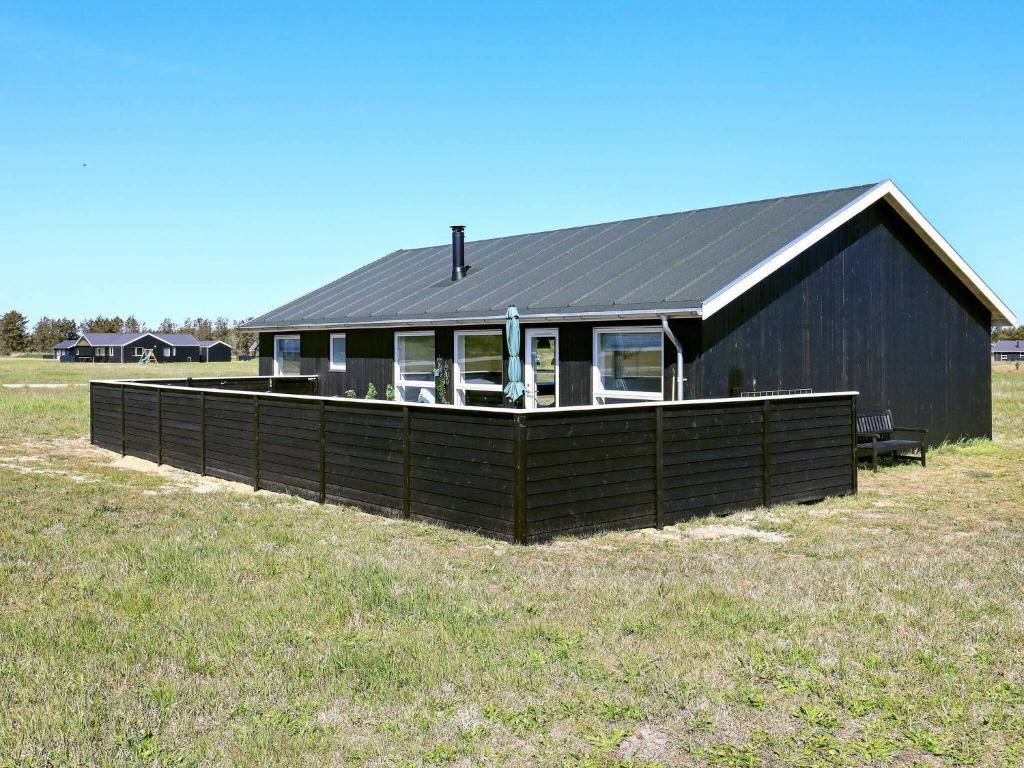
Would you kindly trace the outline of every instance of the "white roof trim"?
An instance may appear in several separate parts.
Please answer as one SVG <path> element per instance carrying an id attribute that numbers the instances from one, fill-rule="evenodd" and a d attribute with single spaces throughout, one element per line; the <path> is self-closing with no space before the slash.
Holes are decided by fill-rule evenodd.
<path id="1" fill-rule="evenodd" d="M 761 281 L 876 202 L 884 198 L 932 249 L 935 253 L 992 313 L 993 324 L 1017 325 L 1018 321 L 1014 314 L 995 294 L 957 252 L 927 220 L 891 180 L 885 180 L 865 192 L 808 231 L 779 250 L 743 275 L 708 298 L 702 305 L 702 317 L 709 317 L 756 284 Z"/>
<path id="2" fill-rule="evenodd" d="M 273 332 L 331 329 L 341 330 L 371 327 L 399 328 L 447 325 L 460 326 L 471 325 L 504 324 L 506 320 L 505 313 L 467 317 L 440 316 L 431 318 L 399 319 L 349 322 L 341 319 L 337 322 L 298 324 L 254 325 L 245 324 L 240 327 L 246 330 Z M 593 320 L 598 321 L 637 320 L 658 321 L 665 315 L 671 318 L 700 317 L 700 308 L 673 308 L 663 309 L 653 308 L 637 310 L 603 310 L 557 313 L 520 314 L 520 323 L 546 323 Z"/>

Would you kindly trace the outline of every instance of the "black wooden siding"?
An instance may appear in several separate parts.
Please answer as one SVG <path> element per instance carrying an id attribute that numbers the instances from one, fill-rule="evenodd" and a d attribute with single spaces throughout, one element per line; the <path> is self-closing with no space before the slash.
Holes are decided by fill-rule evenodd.
<path id="1" fill-rule="evenodd" d="M 812 500 L 856 490 L 853 436 L 855 399 L 850 394 L 711 403 L 687 402 L 565 411 L 487 411 L 179 387 L 166 385 L 94 382 L 91 386 L 91 441 L 98 446 L 187 469 L 319 501 L 354 503 L 375 511 L 479 531 L 508 541 L 541 541 L 555 535 L 669 524 L 688 517 L 774 503 Z"/>
<path id="2" fill-rule="evenodd" d="M 92 358 L 93 362 L 128 363 L 137 363 L 141 358 L 132 356 L 132 350 L 137 347 L 155 350 L 157 358 L 160 363 L 184 362 L 196 362 L 201 361 L 200 346 L 175 346 L 146 333 L 137 340 L 126 346 L 112 346 L 113 354 L 98 359 L 95 355 L 96 347 L 88 346 L 77 346 L 72 349 L 78 358 L 87 357 Z M 164 349 L 174 349 L 174 356 L 164 357 Z M 230 351 L 221 345 L 220 349 L 225 349 L 228 353 L 226 360 L 230 360 Z M 101 345 L 106 350 L 112 349 L 107 345 Z"/>
<path id="3" fill-rule="evenodd" d="M 703 351 L 692 372 L 697 397 L 726 397 L 734 385 L 743 390 L 768 390 L 810 387 L 817 391 L 858 390 L 862 410 L 891 409 L 900 424 L 928 427 L 930 444 L 961 437 L 991 436 L 990 335 L 991 314 L 886 204 L 876 204 L 703 322 Z"/>

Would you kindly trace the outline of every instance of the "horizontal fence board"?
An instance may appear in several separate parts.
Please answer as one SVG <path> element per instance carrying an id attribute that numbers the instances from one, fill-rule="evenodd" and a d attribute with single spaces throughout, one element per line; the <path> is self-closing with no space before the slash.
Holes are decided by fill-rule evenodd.
<path id="1" fill-rule="evenodd" d="M 559 463 L 549 462 L 527 467 L 526 475 L 528 484 L 571 475 L 580 477 L 646 468 L 651 466 L 652 458 L 650 452 L 638 452 L 634 455 L 614 457 L 603 460 L 593 460 L 580 463 L 563 462 Z"/>
<path id="2" fill-rule="evenodd" d="M 414 464 L 424 464 L 426 457 L 463 462 L 467 465 L 480 464 L 480 465 L 491 464 L 509 469 L 513 467 L 513 459 L 511 453 L 486 452 L 454 445 L 428 445 L 413 443 L 411 447 L 411 459 Z"/>
<path id="3" fill-rule="evenodd" d="M 531 520 L 528 529 L 528 539 L 539 540 L 565 534 L 584 534 L 602 530 L 631 529 L 653 527 L 657 521 L 652 503 L 651 504 L 625 505 L 610 509 L 580 514 L 572 514 L 540 520 Z"/>
<path id="4" fill-rule="evenodd" d="M 462 510 L 445 506 L 437 506 L 421 501 L 414 501 L 411 510 L 410 517 L 414 519 L 439 522 L 448 525 L 474 531 L 484 531 L 501 534 L 510 538 L 513 534 L 513 524 L 510 515 L 507 519 L 482 515 L 476 512 L 466 512 Z"/>
<path id="5" fill-rule="evenodd" d="M 561 459 L 560 464 L 565 465 L 591 462 L 597 460 L 611 459 L 620 456 L 638 456 L 653 457 L 655 448 L 654 443 L 648 444 L 632 444 L 621 446 L 617 451 L 613 447 L 603 446 L 592 449 L 578 449 L 571 452 L 568 456 Z M 552 460 L 548 454 L 533 454 L 528 448 L 527 459 L 527 467 L 537 467 L 548 463 Z"/>
<path id="6" fill-rule="evenodd" d="M 436 455 L 443 453 L 447 447 L 457 445 L 459 449 L 485 452 L 495 454 L 511 454 L 513 449 L 511 441 L 494 440 L 486 437 L 479 437 L 459 436 L 457 440 L 451 435 L 443 435 L 424 432 L 413 428 L 410 435 L 412 445 L 419 451 Z"/>
<path id="7" fill-rule="evenodd" d="M 417 481 L 412 481 L 410 491 L 410 498 L 414 507 L 419 504 L 425 504 L 441 508 L 448 508 L 474 514 L 490 516 L 499 514 L 501 508 L 488 500 L 482 501 L 465 489 L 450 486 L 444 490 L 449 492 L 442 493 L 421 487 Z M 511 510 L 510 499 L 507 508 Z"/>

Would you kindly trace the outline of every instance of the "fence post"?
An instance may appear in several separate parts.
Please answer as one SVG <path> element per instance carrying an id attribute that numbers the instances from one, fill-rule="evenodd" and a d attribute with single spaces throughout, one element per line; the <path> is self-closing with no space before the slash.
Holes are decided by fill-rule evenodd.
<path id="1" fill-rule="evenodd" d="M 852 470 L 852 491 L 855 495 L 858 491 L 858 472 L 857 449 L 857 426 L 856 422 L 857 412 L 857 395 L 852 395 L 850 400 L 851 410 L 851 450 L 852 454 L 851 458 Z"/>
<path id="2" fill-rule="evenodd" d="M 253 398 L 254 418 L 253 427 L 254 433 L 253 446 L 253 487 L 254 491 L 259 490 L 260 474 L 260 406 L 259 395 L 254 393 Z"/>
<path id="3" fill-rule="evenodd" d="M 157 444 L 157 464 L 162 465 L 162 389 L 158 388 L 157 391 Z"/>
<path id="4" fill-rule="evenodd" d="M 206 440 L 206 414 L 205 391 L 200 391 L 200 462 L 201 466 L 200 468 L 202 477 L 206 475 L 206 452 L 205 448 Z"/>
<path id="5" fill-rule="evenodd" d="M 120 399 L 121 421 L 121 454 L 123 458 L 126 454 L 125 437 L 126 436 L 125 421 L 125 384 L 120 384 Z"/>
<path id="6" fill-rule="evenodd" d="M 656 452 L 655 459 L 655 518 L 656 526 L 659 530 L 664 527 L 664 511 L 663 507 L 664 499 L 663 481 L 664 471 L 663 426 L 663 406 L 655 405 L 656 435 L 655 448 Z"/>
<path id="7" fill-rule="evenodd" d="M 527 462 L 527 438 L 525 416 L 517 413 L 514 417 L 514 472 L 513 523 L 514 541 L 519 544 L 526 544 L 528 528 L 527 511 L 526 476 Z"/>
<path id="8" fill-rule="evenodd" d="M 411 515 L 411 461 L 410 410 L 408 406 L 404 404 L 403 408 L 403 485 L 402 508 L 401 513 L 402 517 L 408 519 Z"/>
<path id="9" fill-rule="evenodd" d="M 325 400 L 321 399 L 319 409 L 320 426 L 319 445 L 319 473 L 320 495 L 320 504 L 326 503 L 326 415 Z"/>
<path id="10" fill-rule="evenodd" d="M 762 416 L 762 446 L 764 507 L 771 507 L 772 497 L 771 451 L 770 442 L 770 400 L 767 398 L 763 401 Z"/>

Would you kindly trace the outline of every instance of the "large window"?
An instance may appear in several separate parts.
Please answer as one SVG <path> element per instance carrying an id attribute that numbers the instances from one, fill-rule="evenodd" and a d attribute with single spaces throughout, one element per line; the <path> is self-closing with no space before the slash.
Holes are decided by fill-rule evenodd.
<path id="1" fill-rule="evenodd" d="M 455 333 L 455 355 L 453 375 L 456 396 L 455 403 L 459 405 L 490 406 L 501 406 L 503 402 L 502 379 L 502 330 L 489 331 L 460 331 Z"/>
<path id="2" fill-rule="evenodd" d="M 431 403 L 435 402 L 435 376 L 434 372 L 435 358 L 434 335 L 432 331 L 425 332 L 408 332 L 395 334 L 395 385 L 396 399 L 400 401 Z"/>
<path id="3" fill-rule="evenodd" d="M 595 404 L 610 404 L 643 400 L 663 400 L 663 337 L 661 327 L 645 328 L 614 328 L 594 329 L 594 339 L 593 400 Z"/>
<path id="4" fill-rule="evenodd" d="M 337 371 L 345 371 L 347 367 L 347 351 L 346 334 L 342 333 L 334 333 L 330 335 L 330 370 Z"/>
<path id="5" fill-rule="evenodd" d="M 301 373 L 300 339 L 298 335 L 274 336 L 274 375 L 278 376 L 291 375 L 297 375 Z"/>
<path id="6" fill-rule="evenodd" d="M 106 357 L 106 347 L 97 347 L 95 350 L 95 357 Z"/>

